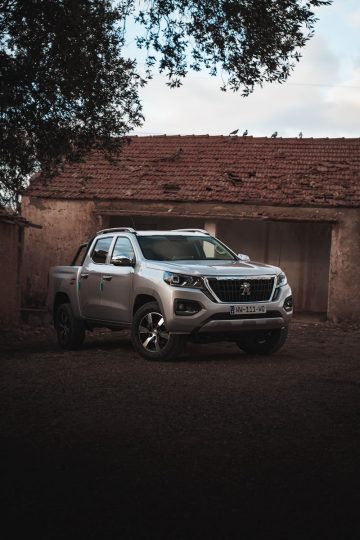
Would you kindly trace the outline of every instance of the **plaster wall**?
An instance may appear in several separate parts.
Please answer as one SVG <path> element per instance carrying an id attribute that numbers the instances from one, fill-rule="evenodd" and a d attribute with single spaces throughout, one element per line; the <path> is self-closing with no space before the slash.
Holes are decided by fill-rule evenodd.
<path id="1" fill-rule="evenodd" d="M 48 272 L 51 266 L 70 264 L 79 244 L 87 240 L 98 230 L 102 227 L 101 218 L 94 213 L 94 203 L 90 201 L 75 201 L 44 199 L 39 199 L 24 197 L 22 204 L 22 215 L 27 219 L 42 226 L 42 230 L 29 228 L 25 231 L 22 288 L 22 302 L 25 307 L 43 307 L 46 303 Z"/>
<path id="2" fill-rule="evenodd" d="M 19 321 L 20 313 L 20 274 L 21 252 L 22 228 L 14 224 L 0 222 L 0 326 L 7 326 L 15 324 Z"/>

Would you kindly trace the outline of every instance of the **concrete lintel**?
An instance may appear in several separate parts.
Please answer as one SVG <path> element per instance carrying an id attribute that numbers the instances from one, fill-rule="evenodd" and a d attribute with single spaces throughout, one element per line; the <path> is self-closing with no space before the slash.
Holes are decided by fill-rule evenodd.
<path id="1" fill-rule="evenodd" d="M 97 203 L 95 207 L 95 212 L 99 215 L 107 216 L 120 215 L 164 216 L 185 217 L 201 218 L 209 220 L 219 219 L 228 220 L 238 219 L 239 220 L 264 220 L 298 222 L 319 222 L 336 223 L 342 221 L 346 213 L 355 211 L 351 209 L 335 209 L 325 208 L 264 206 L 233 204 L 185 203 L 140 203 L 136 201 L 110 201 Z"/>

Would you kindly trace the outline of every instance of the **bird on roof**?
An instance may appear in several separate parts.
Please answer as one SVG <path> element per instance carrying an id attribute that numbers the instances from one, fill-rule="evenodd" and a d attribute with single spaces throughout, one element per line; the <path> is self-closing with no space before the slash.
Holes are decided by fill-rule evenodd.
<path id="1" fill-rule="evenodd" d="M 248 130 L 247 129 L 243 132 L 243 136 L 247 136 L 248 134 Z"/>
<path id="2" fill-rule="evenodd" d="M 271 136 L 271 138 L 276 138 L 278 136 L 278 132 L 276 130 Z"/>
<path id="3" fill-rule="evenodd" d="M 238 133 L 239 129 L 237 129 L 229 133 L 229 136 L 234 135 L 236 135 Z"/>
<path id="4" fill-rule="evenodd" d="M 303 133 L 301 131 L 298 136 L 300 139 L 303 137 Z"/>

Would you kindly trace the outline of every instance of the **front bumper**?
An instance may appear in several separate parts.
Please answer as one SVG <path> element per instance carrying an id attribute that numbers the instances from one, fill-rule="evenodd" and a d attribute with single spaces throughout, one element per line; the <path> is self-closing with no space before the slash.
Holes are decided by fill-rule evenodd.
<path id="1" fill-rule="evenodd" d="M 293 312 L 284 310 L 284 302 L 292 293 L 289 285 L 286 285 L 280 289 L 280 293 L 276 301 L 258 302 L 261 304 L 266 304 L 266 313 L 257 315 L 230 315 L 230 303 L 218 303 L 213 301 L 199 289 L 187 289 L 171 287 L 169 296 L 166 303 L 163 307 L 166 326 L 170 333 L 179 334 L 204 333 L 214 333 L 219 332 L 234 333 L 266 329 L 274 329 L 283 327 L 288 325 L 291 319 Z M 200 311 L 192 316 L 176 315 L 174 309 L 175 302 L 180 300 L 192 302 L 197 302 L 200 307 Z"/>
<path id="2" fill-rule="evenodd" d="M 280 317 L 264 318 L 238 319 L 234 320 L 211 320 L 207 322 L 196 331 L 199 333 L 226 332 L 226 333 L 235 332 L 233 333 L 267 329 L 281 328 L 288 324 L 283 317 L 279 316 Z"/>

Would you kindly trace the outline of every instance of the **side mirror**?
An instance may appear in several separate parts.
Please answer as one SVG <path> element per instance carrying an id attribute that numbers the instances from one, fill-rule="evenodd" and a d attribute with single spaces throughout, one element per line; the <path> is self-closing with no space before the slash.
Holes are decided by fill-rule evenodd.
<path id="1" fill-rule="evenodd" d="M 237 255 L 240 261 L 244 262 L 248 262 L 250 261 L 250 257 L 248 255 L 244 254 L 241 254 L 241 253 Z"/>
<path id="2" fill-rule="evenodd" d="M 134 266 L 134 260 L 129 258 L 125 256 L 116 256 L 111 259 L 111 264 L 113 264 L 115 266 L 126 266 L 124 267 L 130 266 Z"/>

